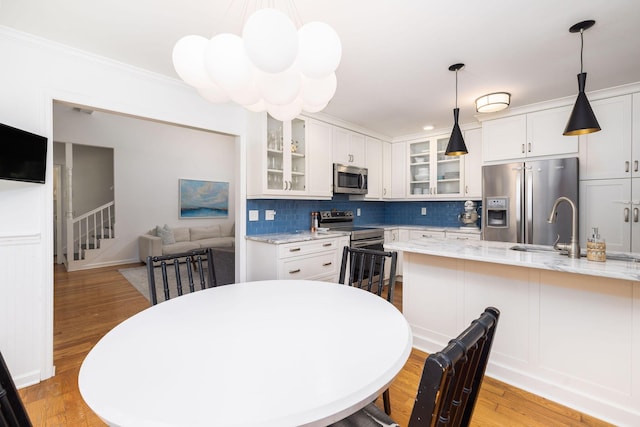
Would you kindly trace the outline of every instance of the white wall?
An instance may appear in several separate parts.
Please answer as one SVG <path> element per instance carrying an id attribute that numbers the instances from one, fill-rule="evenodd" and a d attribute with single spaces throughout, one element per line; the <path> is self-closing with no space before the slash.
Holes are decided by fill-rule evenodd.
<path id="1" fill-rule="evenodd" d="M 138 236 L 156 226 L 167 224 L 172 227 L 178 227 L 235 222 L 235 142 L 232 136 L 116 114 L 96 111 L 91 115 L 74 111 L 69 105 L 56 103 L 54 107 L 54 138 L 56 142 L 62 142 L 114 148 L 114 194 L 116 205 L 116 244 L 94 262 L 101 265 L 139 261 L 138 250 Z M 229 218 L 221 219 L 179 219 L 178 204 L 179 189 L 178 182 L 180 178 L 230 182 Z M 74 154 L 73 165 L 74 183 L 80 164 Z M 73 204 L 76 214 L 84 213 Z M 78 199 L 74 185 L 74 200 Z"/>
<path id="2" fill-rule="evenodd" d="M 0 26 L 0 50 L 3 60 L 0 69 L 0 122 L 49 137 L 49 148 L 46 184 L 42 185 L 4 181 L 0 181 L 0 308 L 0 348 L 19 387 L 37 382 L 53 374 L 52 342 L 53 332 L 53 247 L 52 137 L 53 121 L 52 107 L 54 99 L 144 117 L 237 135 L 236 157 L 239 161 L 235 182 L 238 190 L 237 233 L 244 235 L 244 194 L 245 114 L 240 107 L 210 104 L 181 82 L 143 71 L 99 57 L 52 43 Z"/>

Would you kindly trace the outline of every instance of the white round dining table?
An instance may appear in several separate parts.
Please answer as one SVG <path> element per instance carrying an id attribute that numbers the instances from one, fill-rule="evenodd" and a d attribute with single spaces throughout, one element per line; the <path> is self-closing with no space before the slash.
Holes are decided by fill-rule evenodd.
<path id="1" fill-rule="evenodd" d="M 412 338 L 410 327 L 401 313 L 384 298 L 357 288 L 333 283 L 301 280 L 273 280 L 233 284 L 196 292 L 155 305 L 126 320 L 105 335 L 86 356 L 79 373 L 79 389 L 88 406 L 106 423 L 113 426 L 324 426 L 347 416 L 368 404 L 384 391 L 403 367 L 411 352 Z"/>

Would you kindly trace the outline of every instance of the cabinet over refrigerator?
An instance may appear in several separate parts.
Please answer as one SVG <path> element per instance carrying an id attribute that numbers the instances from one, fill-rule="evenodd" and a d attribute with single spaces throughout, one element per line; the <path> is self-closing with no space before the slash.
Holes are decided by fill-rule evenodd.
<path id="1" fill-rule="evenodd" d="M 568 203 L 559 204 L 557 211 L 557 222 L 552 224 L 547 222 L 554 203 L 558 197 L 563 196 L 570 198 L 578 207 L 578 158 L 570 158 L 530 161 L 484 166 L 482 189 L 483 198 L 482 231 L 483 239 L 486 240 L 543 245 L 553 245 L 555 241 L 570 242 L 572 226 L 572 212 Z"/>

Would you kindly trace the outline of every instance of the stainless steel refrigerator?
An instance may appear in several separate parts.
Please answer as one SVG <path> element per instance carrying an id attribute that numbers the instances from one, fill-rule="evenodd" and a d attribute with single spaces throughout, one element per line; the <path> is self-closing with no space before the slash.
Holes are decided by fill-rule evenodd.
<path id="1" fill-rule="evenodd" d="M 541 160 L 484 166 L 482 189 L 483 198 L 482 215 L 482 235 L 484 240 L 551 245 L 555 242 L 559 235 L 560 242 L 570 242 L 572 215 L 569 203 L 562 203 L 558 206 L 556 224 L 547 223 L 554 201 L 561 196 L 567 196 L 578 207 L 578 158 L 567 158 L 565 159 Z"/>

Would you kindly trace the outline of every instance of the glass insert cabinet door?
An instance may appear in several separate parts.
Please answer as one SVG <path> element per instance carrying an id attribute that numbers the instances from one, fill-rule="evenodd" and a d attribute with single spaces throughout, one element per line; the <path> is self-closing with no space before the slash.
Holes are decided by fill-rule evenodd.
<path id="1" fill-rule="evenodd" d="M 460 195 L 462 187 L 461 182 L 460 156 L 446 156 L 445 151 L 450 135 L 445 136 L 436 137 L 409 144 L 408 152 L 409 156 L 409 197 L 422 198 L 426 195 L 430 197 Z"/>
<path id="2" fill-rule="evenodd" d="M 410 195 L 415 195 L 419 196 L 424 195 L 428 195 L 432 193 L 431 176 L 431 142 L 429 140 L 421 142 L 409 144 L 409 158 L 410 186 L 409 184 Z"/>
<path id="3" fill-rule="evenodd" d="M 462 189 L 461 182 L 461 175 L 460 162 L 461 156 L 449 156 L 445 155 L 446 148 L 449 140 L 449 135 L 445 138 L 441 138 L 437 139 L 437 159 L 436 194 L 441 195 L 453 195 L 460 194 Z"/>
<path id="4" fill-rule="evenodd" d="M 303 119 L 296 118 L 290 121 L 282 122 L 267 115 L 267 189 L 275 191 L 289 191 L 304 192 L 306 188 L 306 140 L 305 123 Z"/>

